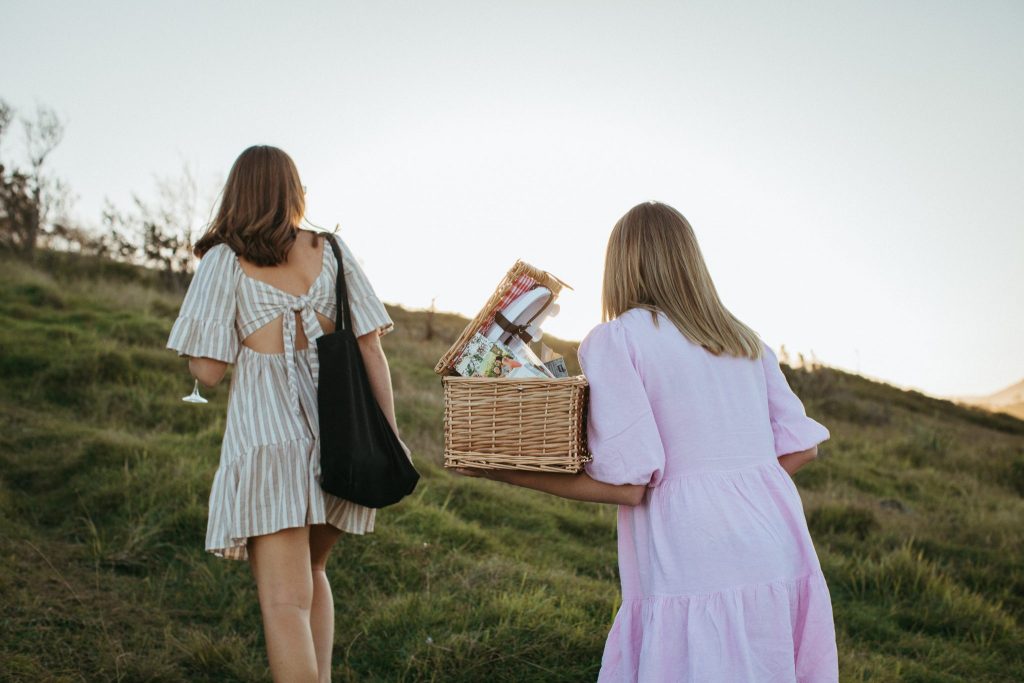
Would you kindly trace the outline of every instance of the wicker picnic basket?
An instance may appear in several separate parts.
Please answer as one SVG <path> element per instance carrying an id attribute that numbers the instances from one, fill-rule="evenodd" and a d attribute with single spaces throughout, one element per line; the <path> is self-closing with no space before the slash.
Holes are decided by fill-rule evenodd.
<path id="1" fill-rule="evenodd" d="M 555 277 L 524 262 L 518 261 L 508 272 L 485 305 L 435 367 L 435 372 L 443 376 L 444 398 L 445 467 L 461 467 L 485 469 L 510 469 L 574 473 L 580 471 L 589 459 L 586 428 L 588 385 L 584 376 L 552 379 L 515 379 L 456 376 L 453 365 L 471 338 L 492 319 L 502 303 L 524 276 L 549 289 L 556 298 L 566 284 Z"/>

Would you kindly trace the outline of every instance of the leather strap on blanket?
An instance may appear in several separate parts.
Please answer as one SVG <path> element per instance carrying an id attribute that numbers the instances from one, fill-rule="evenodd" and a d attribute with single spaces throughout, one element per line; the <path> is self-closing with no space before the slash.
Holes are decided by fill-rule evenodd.
<path id="1" fill-rule="evenodd" d="M 518 337 L 528 344 L 533 341 L 532 336 L 528 334 L 527 330 L 529 325 L 515 325 L 510 321 L 499 311 L 495 316 L 494 321 L 507 333 L 509 340 L 513 337 Z"/>
<path id="2" fill-rule="evenodd" d="M 507 319 L 500 310 L 494 315 L 494 321 L 507 333 L 500 338 L 509 341 L 515 337 L 519 337 L 523 342 L 528 344 L 535 340 L 527 331 L 532 322 L 544 312 L 550 306 L 554 299 L 554 294 L 549 292 L 547 299 L 544 304 L 525 324 L 517 325 Z"/>

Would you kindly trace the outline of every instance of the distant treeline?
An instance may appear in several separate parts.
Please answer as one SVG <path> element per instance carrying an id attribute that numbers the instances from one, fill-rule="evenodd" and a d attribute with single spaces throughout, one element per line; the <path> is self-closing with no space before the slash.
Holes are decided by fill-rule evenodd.
<path id="1" fill-rule="evenodd" d="M 145 200 L 133 193 L 130 208 L 125 211 L 107 200 L 97 225 L 83 223 L 72 218 L 73 195 L 67 183 L 50 164 L 51 155 L 64 139 L 66 124 L 53 108 L 39 104 L 33 115 L 19 115 L 15 108 L 0 97 L 0 249 L 33 260 L 39 248 L 76 252 L 152 268 L 160 272 L 166 284 L 180 288 L 187 282 L 192 268 L 192 245 L 202 223 L 197 182 L 187 164 L 177 177 L 156 177 L 156 199 Z M 7 145 L 17 124 L 22 133 L 20 144 Z M 8 147 L 14 147 L 14 154 L 7 154 Z"/>

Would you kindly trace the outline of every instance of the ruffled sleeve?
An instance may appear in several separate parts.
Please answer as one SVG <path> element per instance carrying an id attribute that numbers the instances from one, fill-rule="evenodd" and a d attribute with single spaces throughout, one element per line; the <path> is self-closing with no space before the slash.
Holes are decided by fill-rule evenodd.
<path id="1" fill-rule="evenodd" d="M 828 439 L 830 434 L 827 428 L 807 416 L 803 404 L 790 387 L 780 367 L 777 357 L 767 345 L 762 344 L 762 362 L 766 380 L 769 414 L 774 438 L 776 455 L 780 456 L 806 450 Z"/>
<path id="2" fill-rule="evenodd" d="M 654 487 L 661 478 L 665 462 L 664 449 L 648 397 L 635 363 L 635 357 L 621 321 L 616 320 L 597 326 L 583 341 L 579 350 L 579 361 L 590 386 L 588 425 L 588 440 L 592 458 L 585 470 L 596 480 L 612 484 L 639 484 Z"/>
<path id="3" fill-rule="evenodd" d="M 364 335 L 376 329 L 382 335 L 393 330 L 394 324 L 381 300 L 379 299 L 361 267 L 344 241 L 336 236 L 341 250 L 351 310 L 353 331 L 357 337 Z"/>
<path id="4" fill-rule="evenodd" d="M 233 250 L 225 244 L 218 244 L 210 249 L 201 259 L 197 267 L 169 336 L 166 347 L 176 351 L 180 356 L 203 357 L 234 364 L 239 348 L 239 339 L 235 328 L 236 308 L 236 290 L 240 268 Z"/>

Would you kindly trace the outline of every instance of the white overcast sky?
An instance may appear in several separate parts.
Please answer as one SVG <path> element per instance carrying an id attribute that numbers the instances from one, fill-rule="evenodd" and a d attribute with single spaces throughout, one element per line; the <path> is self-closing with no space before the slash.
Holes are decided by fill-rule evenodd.
<path id="1" fill-rule="evenodd" d="M 549 332 L 578 340 L 597 322 L 604 248 L 613 222 L 634 203 L 654 198 L 677 206 L 693 224 L 725 304 L 773 345 L 816 354 L 822 361 L 939 395 L 985 394 L 1024 378 L 1024 6 L 1019 0 L 860 2 L 201 2 L 0 2 L 0 96 L 28 115 L 38 103 L 53 106 L 67 121 L 67 137 L 51 161 L 79 197 L 74 214 L 97 225 L 104 197 L 126 206 L 132 192 L 152 196 L 154 175 L 174 175 L 188 162 L 212 195 L 238 153 L 251 143 L 275 144 L 294 156 L 308 189 L 308 217 L 316 224 L 341 227 L 384 301 L 425 308 L 436 295 L 438 308 L 473 315 L 513 260 L 523 257 L 574 285 Z M 18 132 L 3 146 L 6 156 L 18 154 Z"/>

